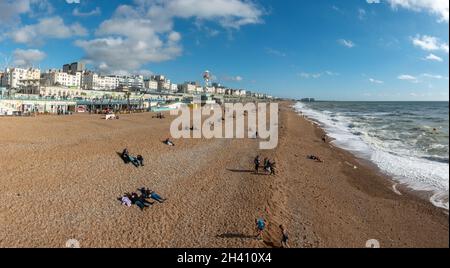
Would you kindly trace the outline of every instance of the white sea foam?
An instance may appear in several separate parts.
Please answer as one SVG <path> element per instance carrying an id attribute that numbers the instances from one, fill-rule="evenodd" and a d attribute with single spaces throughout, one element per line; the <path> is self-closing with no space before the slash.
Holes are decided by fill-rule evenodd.
<path id="1" fill-rule="evenodd" d="M 377 135 L 370 129 L 366 129 L 357 123 L 352 122 L 351 118 L 338 114 L 334 114 L 329 112 L 325 113 L 311 109 L 302 103 L 297 103 L 294 107 L 298 112 L 302 112 L 307 117 L 320 123 L 329 136 L 334 139 L 333 144 L 339 147 L 353 152 L 358 156 L 371 161 L 375 164 L 383 171 L 394 178 L 400 184 L 405 185 L 414 190 L 421 191 L 430 191 L 434 195 L 429 199 L 434 205 L 449 210 L 449 164 L 430 160 L 424 159 L 420 153 L 401 146 L 402 138 L 396 133 L 389 132 L 391 139 L 387 142 Z M 384 138 L 383 130 L 377 129 L 378 133 Z"/>

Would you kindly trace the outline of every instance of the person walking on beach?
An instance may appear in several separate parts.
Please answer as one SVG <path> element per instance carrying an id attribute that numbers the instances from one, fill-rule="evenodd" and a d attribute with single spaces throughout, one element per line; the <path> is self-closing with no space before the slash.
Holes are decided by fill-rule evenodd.
<path id="1" fill-rule="evenodd" d="M 266 224 L 264 219 L 262 218 L 260 218 L 256 220 L 256 225 L 257 233 L 256 238 L 261 239 L 262 239 L 262 235 L 265 229 Z"/>
<path id="2" fill-rule="evenodd" d="M 268 164 L 270 170 L 270 174 L 268 175 L 275 175 L 275 166 L 276 162 L 270 162 L 270 161 L 269 159 Z"/>
<path id="3" fill-rule="evenodd" d="M 289 248 L 288 241 L 289 239 L 287 231 L 285 227 L 283 226 L 285 225 L 281 225 L 279 226 L 282 233 L 282 238 L 281 242 L 282 248 Z"/>
<path id="4" fill-rule="evenodd" d="M 266 169 L 268 167 L 269 163 L 269 159 L 266 157 L 265 159 L 264 157 L 263 166 L 264 164 L 264 169 Z"/>
<path id="5" fill-rule="evenodd" d="M 254 165 L 255 173 L 258 174 L 259 172 L 260 161 L 260 157 L 258 154 L 254 160 Z"/>

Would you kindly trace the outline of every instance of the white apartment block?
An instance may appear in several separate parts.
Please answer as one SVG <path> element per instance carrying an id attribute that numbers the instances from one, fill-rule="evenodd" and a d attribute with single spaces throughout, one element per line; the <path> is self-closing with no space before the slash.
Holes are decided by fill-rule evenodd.
<path id="1" fill-rule="evenodd" d="M 218 94 L 224 95 L 226 90 L 224 90 L 226 89 L 222 87 L 218 87 L 215 89 L 215 93 Z"/>
<path id="2" fill-rule="evenodd" d="M 14 88 L 18 88 L 21 86 L 26 85 L 30 83 L 30 81 L 36 81 L 31 83 L 34 83 L 40 80 L 40 70 L 31 68 L 27 69 L 17 68 L 13 68 L 11 69 L 6 69 L 5 72 L 2 77 L 2 86 L 7 87 Z"/>
<path id="3" fill-rule="evenodd" d="M 183 86 L 181 87 L 183 92 L 186 93 L 191 93 L 195 91 L 196 89 L 196 85 L 195 85 L 191 83 L 187 83 L 187 82 L 181 85 Z"/>
<path id="4" fill-rule="evenodd" d="M 178 85 L 176 84 L 171 84 L 170 87 L 170 91 L 173 92 L 178 92 Z"/>
<path id="5" fill-rule="evenodd" d="M 49 72 L 42 74 L 42 76 L 43 84 L 51 86 L 61 86 L 79 89 L 80 87 L 81 89 L 82 77 L 82 73 L 80 72 L 74 73 L 76 74 L 71 74 L 64 72 L 60 70 L 49 70 Z"/>
<path id="6" fill-rule="evenodd" d="M 195 93 L 204 93 L 203 87 L 201 86 L 196 86 L 195 91 Z"/>
<path id="7" fill-rule="evenodd" d="M 88 72 L 83 75 L 82 86 L 83 89 L 94 90 L 116 90 L 119 86 L 119 78 L 117 77 L 104 76 L 100 76 L 97 74 L 92 72 Z"/>
<path id="8" fill-rule="evenodd" d="M 152 91 L 156 91 L 158 88 L 158 82 L 153 80 L 145 80 L 144 83 L 144 88 Z"/>
<path id="9" fill-rule="evenodd" d="M 170 81 L 166 80 L 163 80 L 158 82 L 158 91 L 169 91 L 170 89 Z"/>
<path id="10" fill-rule="evenodd" d="M 144 77 L 141 75 L 133 75 L 131 76 L 111 76 L 117 78 L 119 82 L 119 87 L 128 88 L 144 88 Z"/>

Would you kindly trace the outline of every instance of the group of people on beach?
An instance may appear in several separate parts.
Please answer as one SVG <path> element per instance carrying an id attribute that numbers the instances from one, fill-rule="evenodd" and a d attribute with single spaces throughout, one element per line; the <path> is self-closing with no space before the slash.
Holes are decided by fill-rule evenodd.
<path id="1" fill-rule="evenodd" d="M 134 192 L 130 193 L 126 193 L 122 196 L 119 199 L 124 206 L 130 207 L 134 205 L 138 206 L 142 210 L 149 207 L 155 203 L 149 200 L 154 200 L 160 203 L 164 203 L 167 199 L 162 197 L 154 191 L 144 187 L 141 188 L 139 190 L 141 194 L 140 195 Z M 137 167 L 144 167 L 144 159 L 141 154 L 135 157 L 130 154 L 127 148 L 125 148 L 120 155 L 122 159 L 126 164 L 131 163 Z"/>
<path id="2" fill-rule="evenodd" d="M 129 154 L 128 149 L 126 148 L 122 151 L 121 156 L 122 159 L 126 164 L 131 163 L 136 167 L 144 166 L 144 159 L 142 155 L 137 155 L 136 157 Z"/>
<path id="3" fill-rule="evenodd" d="M 262 165 L 264 172 L 268 173 L 270 175 L 276 175 L 276 162 L 274 161 L 272 161 L 268 158 L 264 158 L 263 165 Z M 261 164 L 260 155 L 257 155 L 254 160 L 254 169 L 256 174 L 259 174 L 259 170 L 261 166 Z"/>
<path id="4" fill-rule="evenodd" d="M 165 117 L 163 113 L 160 112 L 155 115 L 157 116 L 153 116 L 153 118 L 162 119 L 166 118 Z"/>
<path id="5" fill-rule="evenodd" d="M 130 207 L 134 205 L 138 206 L 142 211 L 146 208 L 147 208 L 154 204 L 154 202 L 148 200 L 154 200 L 160 203 L 164 203 L 167 199 L 162 197 L 158 194 L 156 192 L 144 187 L 138 190 L 142 193 L 139 196 L 136 192 L 130 193 L 125 193 L 120 199 L 121 203 L 125 206 Z"/>

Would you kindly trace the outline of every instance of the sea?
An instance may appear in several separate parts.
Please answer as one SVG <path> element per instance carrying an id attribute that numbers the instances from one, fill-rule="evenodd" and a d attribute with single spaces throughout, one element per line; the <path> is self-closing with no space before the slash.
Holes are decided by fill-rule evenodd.
<path id="1" fill-rule="evenodd" d="M 375 164 L 384 173 L 390 176 L 397 183 L 417 191 L 425 191 L 430 193 L 430 200 L 435 206 L 449 210 L 449 102 L 318 102 L 299 102 L 294 105 L 296 111 L 319 123 L 333 140 L 333 144 Z"/>

